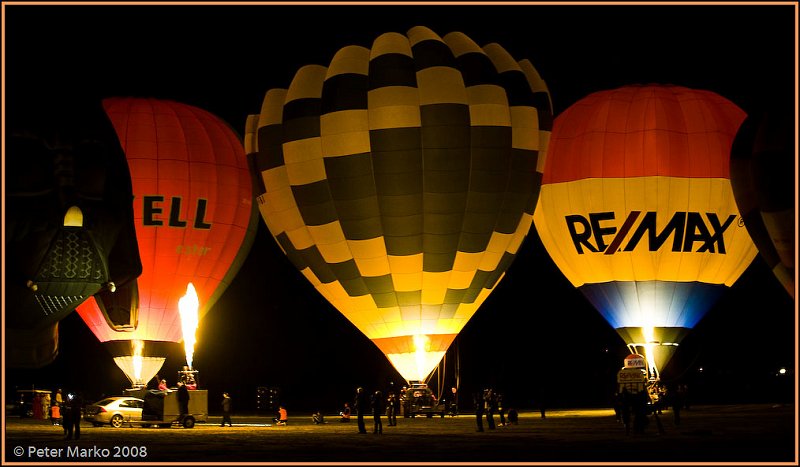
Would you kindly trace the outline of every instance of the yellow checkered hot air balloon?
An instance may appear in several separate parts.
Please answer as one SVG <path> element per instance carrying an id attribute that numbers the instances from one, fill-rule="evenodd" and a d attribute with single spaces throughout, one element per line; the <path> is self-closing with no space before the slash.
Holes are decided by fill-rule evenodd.
<path id="1" fill-rule="evenodd" d="M 257 181 L 258 204 L 264 221 L 286 255 L 319 292 L 373 342 L 406 380 L 425 380 L 445 354 L 450 344 L 504 275 L 529 231 L 541 181 L 541 157 L 546 151 L 552 119 L 552 106 L 546 85 L 529 61 L 516 61 L 500 46 L 492 43 L 482 48 L 462 33 L 454 32 L 440 37 L 428 28 L 417 26 L 404 35 L 391 32 L 379 36 L 370 47 L 350 46 L 339 49 L 328 66 L 309 65 L 299 69 L 288 89 L 268 90 L 260 114 L 249 117 L 245 147 Z"/>

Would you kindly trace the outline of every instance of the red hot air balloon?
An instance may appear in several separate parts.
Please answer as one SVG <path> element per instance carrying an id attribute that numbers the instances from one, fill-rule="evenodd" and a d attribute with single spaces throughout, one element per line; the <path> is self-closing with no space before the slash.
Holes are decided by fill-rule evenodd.
<path id="1" fill-rule="evenodd" d="M 685 335 L 697 324 L 721 293 L 738 279 L 757 253 L 742 222 L 732 192 L 729 174 L 729 160 L 732 141 L 745 115 L 737 106 L 715 93 L 670 85 L 642 85 L 597 92 L 580 100 L 556 118 L 545 164 L 540 198 L 533 220 L 547 251 L 564 275 L 583 293 L 626 342 L 634 354 L 643 349 L 651 371 L 658 376 Z"/>
<path id="2" fill-rule="evenodd" d="M 196 291 L 200 317 L 212 307 L 238 271 L 252 243 L 258 222 L 253 203 L 252 184 L 242 143 L 234 131 L 219 118 L 201 109 L 172 101 L 138 98 L 111 98 L 103 101 L 103 105 L 118 135 L 129 165 L 134 197 L 134 220 L 143 269 L 137 283 L 138 289 L 129 289 L 123 299 L 130 306 L 138 300 L 138 322 L 134 330 L 112 326 L 101 310 L 116 306 L 102 299 L 88 301 L 77 310 L 101 342 L 106 342 L 115 360 L 134 385 L 146 384 L 162 365 L 170 344 L 184 340 L 179 303 L 191 284 Z M 191 355 L 186 356 L 191 367 Z"/>

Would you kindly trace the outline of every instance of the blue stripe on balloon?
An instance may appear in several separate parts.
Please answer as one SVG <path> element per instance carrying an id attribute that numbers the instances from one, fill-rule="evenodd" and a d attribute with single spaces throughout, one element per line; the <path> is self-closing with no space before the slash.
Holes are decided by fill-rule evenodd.
<path id="1" fill-rule="evenodd" d="M 676 327 L 693 328 L 713 305 L 724 291 L 727 286 L 696 282 L 645 281 L 615 281 L 611 282 L 582 285 L 579 289 L 595 307 L 613 328 L 629 327 L 641 327 L 646 323 L 658 327 Z"/>

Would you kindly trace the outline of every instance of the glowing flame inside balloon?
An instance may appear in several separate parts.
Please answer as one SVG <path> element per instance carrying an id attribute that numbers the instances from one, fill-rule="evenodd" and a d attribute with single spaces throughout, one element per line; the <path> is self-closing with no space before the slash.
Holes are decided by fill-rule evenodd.
<path id="1" fill-rule="evenodd" d="M 179 310 L 186 358 L 186 362 L 190 369 L 192 368 L 194 348 L 196 341 L 196 332 L 199 322 L 199 299 L 193 284 L 190 282 L 187 287 L 187 292 L 179 301 Z"/>
<path id="2" fill-rule="evenodd" d="M 140 340 L 136 339 L 131 341 L 131 345 L 133 352 L 132 359 L 134 378 L 134 382 L 142 382 L 142 372 L 143 354 L 144 342 Z"/>
<path id="3" fill-rule="evenodd" d="M 413 337 L 417 366 L 417 370 L 420 380 L 424 380 L 427 375 L 427 351 L 430 340 L 428 336 L 424 335 L 416 335 Z"/>
<path id="4" fill-rule="evenodd" d="M 642 332 L 645 339 L 644 348 L 645 357 L 648 367 L 648 372 L 652 377 L 658 378 L 658 372 L 655 355 L 655 347 L 658 343 L 655 338 L 655 331 L 653 326 L 646 326 L 642 328 Z"/>

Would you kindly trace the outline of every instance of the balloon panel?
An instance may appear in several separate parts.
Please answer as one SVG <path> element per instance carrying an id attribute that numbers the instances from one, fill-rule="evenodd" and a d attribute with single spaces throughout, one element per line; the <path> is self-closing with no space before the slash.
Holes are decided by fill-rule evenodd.
<path id="1" fill-rule="evenodd" d="M 243 245 L 249 246 L 252 236 L 252 187 L 242 144 L 226 123 L 210 113 L 188 105 L 155 99 L 114 98 L 104 100 L 103 104 L 119 136 L 128 161 L 134 192 L 134 220 L 144 270 L 138 280 L 140 309 L 136 331 L 119 333 L 101 323 L 96 302 L 90 302 L 79 310 L 100 340 L 134 339 L 177 342 L 182 339 L 178 301 L 186 292 L 187 283 L 193 282 L 200 300 L 201 315 L 207 312 L 228 284 L 240 265 Z"/>
<path id="2" fill-rule="evenodd" d="M 738 212 L 729 180 L 717 178 L 652 177 L 594 178 L 543 185 L 535 218 L 540 230 L 540 236 L 551 257 L 568 279 L 577 287 L 587 283 L 602 283 L 610 281 L 655 281 L 698 282 L 732 285 L 754 258 L 755 250 Z"/>
<path id="3" fill-rule="evenodd" d="M 726 288 L 722 285 L 707 284 L 700 282 L 634 281 L 612 281 L 610 282 L 584 285 L 578 288 L 597 309 L 610 325 L 615 328 L 636 327 L 670 327 L 692 328 L 699 322 L 703 315 L 719 297 Z"/>
<path id="4" fill-rule="evenodd" d="M 260 116 L 252 116 L 248 125 L 256 174 L 259 209 L 273 236 L 291 261 L 328 300 L 383 351 L 407 379 L 425 379 L 454 338 L 500 280 L 530 228 L 541 176 L 536 167 L 547 145 L 552 112 L 547 89 L 530 64 L 517 62 L 497 44 L 482 49 L 460 32 L 441 38 L 427 28 L 415 27 L 406 36 L 390 32 L 377 38 L 370 49 L 350 45 L 338 51 L 327 68 L 314 65 L 299 69 L 288 90 L 270 90 L 265 97 Z"/>

